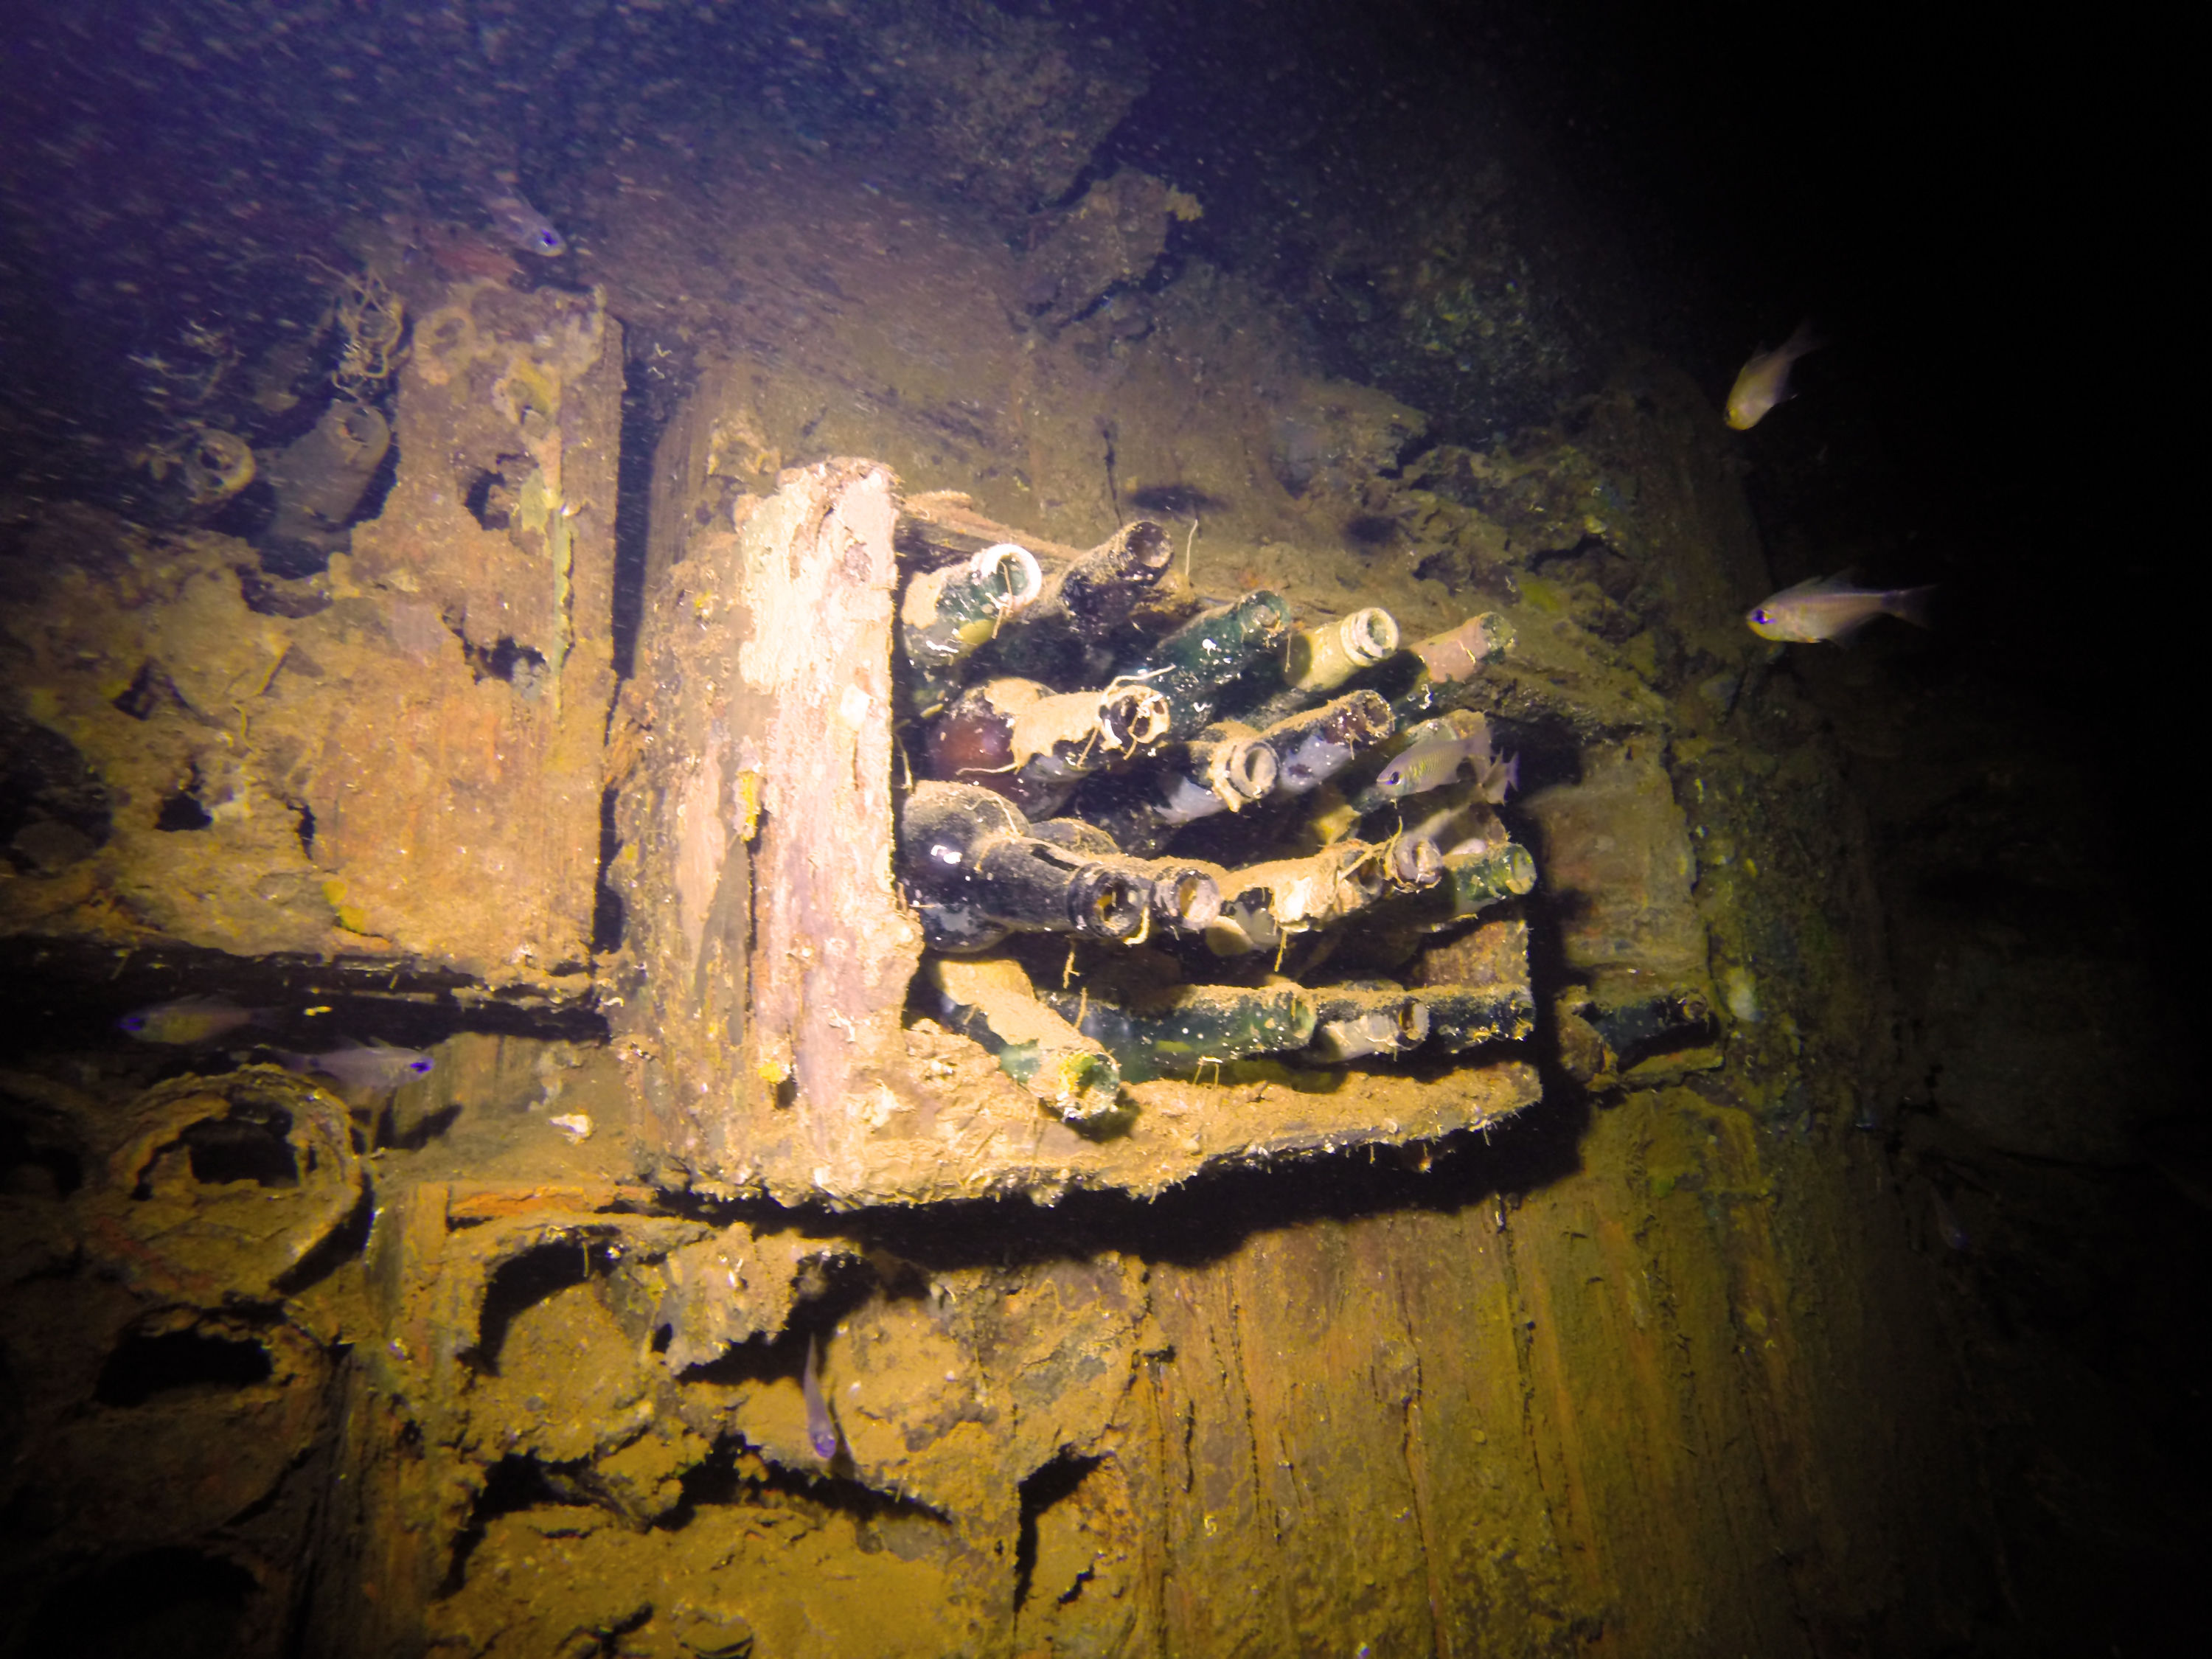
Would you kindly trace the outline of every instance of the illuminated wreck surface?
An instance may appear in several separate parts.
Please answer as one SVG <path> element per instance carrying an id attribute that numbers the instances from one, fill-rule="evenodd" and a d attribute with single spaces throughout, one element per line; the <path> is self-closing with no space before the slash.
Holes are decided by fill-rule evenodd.
<path id="1" fill-rule="evenodd" d="M 2179 1087 L 2154 773 L 2051 687 L 2077 651 L 2008 592 L 2057 568 L 1998 405 L 1978 438 L 1928 436 L 1923 350 L 1971 276 L 1893 276 L 1951 179 L 1940 142 L 1901 198 L 1864 124 L 1736 154 L 1726 112 L 1620 90 L 1648 62 L 1718 96 L 1777 42 L 1684 43 L 1583 12 L 1297 7 L 1244 15 L 922 0 L 844 7 L 286 9 L 209 3 L 46 19 L 1 70 L 0 450 L 0 1654 L 698 1656 L 2133 1652 L 2161 1631 L 2206 1540 L 2193 1361 L 2205 1322 L 2207 1146 Z M 1755 635 L 1747 607 L 1855 563 L 1882 591 L 1939 584 L 1932 632 L 1879 621 L 1850 651 Z M 1820 306 L 1826 341 L 1735 424 L 1722 411 L 1738 366 Z"/>

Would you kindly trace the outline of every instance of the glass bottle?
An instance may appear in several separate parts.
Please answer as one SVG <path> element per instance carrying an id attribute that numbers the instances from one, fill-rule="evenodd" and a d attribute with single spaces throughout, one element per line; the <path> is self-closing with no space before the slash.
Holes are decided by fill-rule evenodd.
<path id="1" fill-rule="evenodd" d="M 962 669 L 974 653 L 994 636 L 1006 619 L 1037 599 L 1044 583 L 1035 556 L 1018 544 L 1004 543 L 984 548 L 960 563 L 917 575 L 909 581 L 900 611 L 900 642 L 908 672 L 907 692 L 911 714 L 924 719 L 939 712 L 956 692 Z"/>
<path id="2" fill-rule="evenodd" d="M 1279 593 L 1259 589 L 1228 605 L 1205 611 L 1158 642 L 1141 661 L 1124 670 L 1116 684 L 1136 680 L 1162 693 L 1171 710 L 1167 738 L 1188 740 L 1210 725 L 1239 680 L 1279 648 L 1291 624 L 1288 604 Z"/>
<path id="3" fill-rule="evenodd" d="M 1118 861 L 1109 864 L 1034 836 L 1024 815 L 1002 795 L 973 784 L 927 782 L 917 785 L 901 811 L 898 865 L 901 878 L 923 921 L 926 939 L 934 948 L 957 951 L 982 948 L 991 930 L 1069 932 L 1108 941 L 1129 939 L 1145 927 L 1152 898 L 1151 881 Z"/>
<path id="4" fill-rule="evenodd" d="M 1398 650 L 1401 640 L 1398 624 L 1389 613 L 1377 607 L 1368 607 L 1337 619 L 1292 630 L 1281 659 L 1281 688 L 1247 712 L 1244 718 L 1255 726 L 1268 726 L 1320 701 L 1362 671 L 1384 662 Z"/>
<path id="5" fill-rule="evenodd" d="M 1102 678 L 1109 664 L 1111 637 L 1150 593 L 1173 559 L 1173 540 L 1158 524 L 1138 520 L 1046 580 L 1042 593 L 1001 632 L 994 661 L 1000 670 L 1060 684 Z"/>

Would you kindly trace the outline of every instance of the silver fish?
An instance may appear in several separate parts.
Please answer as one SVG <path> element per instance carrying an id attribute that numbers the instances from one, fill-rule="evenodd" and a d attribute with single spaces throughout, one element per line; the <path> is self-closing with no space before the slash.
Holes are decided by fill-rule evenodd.
<path id="1" fill-rule="evenodd" d="M 1484 799 L 1502 803 L 1509 791 L 1517 786 L 1517 757 L 1501 759 L 1494 755 L 1486 723 L 1479 724 L 1472 734 L 1463 736 L 1447 721 L 1438 720 L 1414 728 L 1415 741 L 1390 760 L 1375 778 L 1375 792 L 1384 799 L 1397 799 L 1443 787 L 1458 777 L 1463 766 L 1470 767 Z"/>
<path id="2" fill-rule="evenodd" d="M 1878 615 L 1889 614 L 1923 628 L 1930 626 L 1929 609 L 1933 586 L 1887 590 L 1856 589 L 1842 574 L 1802 582 L 1772 595 L 1747 613 L 1747 622 L 1755 634 L 1771 640 L 1796 642 L 1844 641 Z"/>
<path id="3" fill-rule="evenodd" d="M 314 1054 L 279 1051 L 278 1057 L 286 1068 L 302 1074 L 318 1073 L 332 1078 L 345 1086 L 366 1092 L 388 1092 L 434 1070 L 434 1060 L 428 1053 L 378 1042 L 368 1046 L 349 1043 L 332 1050 Z"/>
<path id="4" fill-rule="evenodd" d="M 1784 345 L 1753 356 L 1745 364 L 1731 390 L 1726 404 L 1726 419 L 1730 426 L 1741 430 L 1753 427 L 1780 403 L 1794 396 L 1788 383 L 1793 362 L 1826 343 L 1814 332 L 1809 320 L 1802 324 Z"/>
<path id="5" fill-rule="evenodd" d="M 509 194 L 485 198 L 485 206 L 501 235 L 514 246 L 528 252 L 549 258 L 564 253 L 568 246 L 558 229 L 538 210 L 519 195 Z"/>
<path id="6" fill-rule="evenodd" d="M 838 1432 L 820 1387 L 817 1346 L 815 1338 L 810 1334 L 806 1358 L 801 1376 L 802 1393 L 806 1410 L 810 1444 L 817 1456 L 827 1462 L 835 1458 L 838 1449 Z"/>

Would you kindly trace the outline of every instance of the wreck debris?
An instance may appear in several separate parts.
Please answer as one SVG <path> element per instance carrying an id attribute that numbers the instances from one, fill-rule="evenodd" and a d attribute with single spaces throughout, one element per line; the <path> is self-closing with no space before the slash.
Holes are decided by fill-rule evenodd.
<path id="1" fill-rule="evenodd" d="M 208 1308 L 277 1302 L 301 1285 L 317 1255 L 366 1200 L 365 1177 L 343 1102 L 276 1067 L 252 1066 L 220 1079 L 180 1078 L 147 1091 L 116 1127 L 117 1142 L 107 1154 L 87 1236 L 88 1248 L 141 1293 Z"/>
<path id="2" fill-rule="evenodd" d="M 327 325 L 336 328 L 340 343 L 337 362 L 331 374 L 331 384 L 343 398 L 363 403 L 379 393 L 396 369 L 405 326 L 404 302 L 373 270 L 357 273 L 332 271 L 338 289 L 326 313 Z"/>
<path id="3" fill-rule="evenodd" d="M 1416 1124 L 1479 1121 L 1532 1083 L 1516 1060 L 1493 1057 L 1448 1085 L 1402 1079 L 1413 1099 L 1370 1115 L 1346 1099 L 1328 1127 L 1280 1139 L 1242 1106 L 1239 1066 L 1324 1064 L 1306 997 L 1209 981 L 1315 965 L 1338 945 L 1346 920 L 1401 891 L 1447 889 L 1443 848 L 1400 845 L 1395 812 L 1315 852 L 1278 781 L 1285 752 L 1312 791 L 1395 724 L 1387 696 L 1356 675 L 1419 677 L 1402 651 L 1346 676 L 1313 675 L 1271 735 L 1243 724 L 1242 705 L 1280 695 L 1292 618 L 1285 599 L 1264 589 L 1211 607 L 1158 593 L 1175 544 L 1145 520 L 1085 553 L 989 521 L 950 497 L 902 503 L 878 469 L 840 461 L 785 474 L 776 496 L 739 499 L 728 529 L 698 514 L 657 513 L 653 565 L 668 574 L 651 596 L 628 724 L 651 733 L 615 804 L 628 951 L 615 1023 L 675 1176 L 722 1189 L 860 1202 L 1018 1190 L 1048 1195 L 1079 1180 L 1151 1189 L 1224 1152 L 1403 1137 Z M 1243 868 L 1164 845 L 1182 826 L 1159 814 L 1152 837 L 1116 841 L 1117 805 L 1173 778 L 1238 800 L 1231 842 L 1252 852 Z M 720 404 L 703 397 L 665 439 L 666 477 L 688 479 L 730 427 Z M 1219 1140 L 1147 1109 L 1151 1091 L 1193 1085 L 1221 1093 L 1221 1122 L 1249 1125 Z M 1376 971 L 1395 980 L 1437 927 L 1461 927 L 1449 895 L 1364 942 L 1397 953 Z M 1186 1058 L 1142 1058 L 1144 1042 L 1183 1041 L 1158 1015 L 1181 1007 L 1212 1022 Z M 1019 608 L 1000 603 L 1030 586 L 1005 546 L 1034 556 L 1042 581 Z M 896 550 L 922 598 L 894 610 L 898 573 L 877 549 Z M 1354 636 L 1389 638 L 1386 614 L 1370 606 Z M 891 680 L 896 639 L 924 654 Z M 1515 889 L 1468 893 L 1466 918 Z M 933 635 L 949 593 L 966 617 Z M 1489 1021 L 1497 1041 L 1525 1034 L 1510 1020 Z M 934 716 L 896 720 L 943 697 Z M 835 661 L 803 653 L 836 641 Z"/>
<path id="4" fill-rule="evenodd" d="M 277 513 L 260 538 L 263 546 L 294 575 L 313 571 L 347 544 L 343 530 L 385 457 L 392 438 L 391 425 L 376 406 L 343 396 L 333 401 L 309 432 L 269 459 L 262 472 L 275 495 Z"/>

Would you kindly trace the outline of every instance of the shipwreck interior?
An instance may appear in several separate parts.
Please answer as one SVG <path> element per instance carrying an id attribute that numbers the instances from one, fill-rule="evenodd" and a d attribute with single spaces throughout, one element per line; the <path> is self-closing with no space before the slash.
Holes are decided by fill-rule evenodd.
<path id="1" fill-rule="evenodd" d="M 894 1659 L 959 1656 L 2168 1654 L 2211 1533 L 2202 1357 L 2212 1301 L 2212 1134 L 2184 1055 L 2185 848 L 2169 775 L 2186 656 L 2121 638 L 2172 584 L 2166 546 L 2110 528 L 2119 441 L 2080 416 L 2123 307 L 2067 308 L 2093 236 L 2041 241 L 2049 187 L 2098 113 L 2019 101 L 2056 46 L 1836 14 L 1404 0 L 1191 9 L 1142 0 L 586 0 L 555 6 L 121 0 L 30 8 L 0 60 L 0 1656 Z"/>

